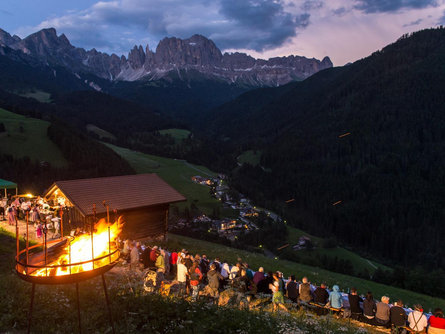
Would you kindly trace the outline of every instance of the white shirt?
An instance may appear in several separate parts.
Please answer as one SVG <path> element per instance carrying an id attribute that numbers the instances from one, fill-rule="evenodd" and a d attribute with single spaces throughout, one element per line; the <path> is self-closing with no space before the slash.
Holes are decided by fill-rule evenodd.
<path id="1" fill-rule="evenodd" d="M 185 283 L 186 281 L 187 267 L 182 263 L 178 263 L 177 268 L 177 280 L 180 282 Z"/>
<path id="2" fill-rule="evenodd" d="M 416 331 L 422 331 L 427 327 L 428 323 L 426 316 L 420 312 L 416 310 L 415 310 L 408 315 L 408 320 L 410 328 Z M 417 326 L 416 324 L 417 321 Z"/>
<path id="3" fill-rule="evenodd" d="M 229 265 L 227 263 L 223 263 L 225 264 L 222 264 L 221 269 L 221 274 L 224 278 L 228 278 L 230 270 Z"/>
<path id="4" fill-rule="evenodd" d="M 230 277 L 230 279 L 234 279 L 238 273 L 239 272 L 239 268 L 236 266 L 232 266 L 230 273 L 229 279 Z"/>

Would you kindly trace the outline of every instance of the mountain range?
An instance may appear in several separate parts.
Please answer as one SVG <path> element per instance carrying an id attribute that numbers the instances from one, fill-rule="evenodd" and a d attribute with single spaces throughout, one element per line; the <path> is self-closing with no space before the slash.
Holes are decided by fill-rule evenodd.
<path id="1" fill-rule="evenodd" d="M 16 35 L 12 36 L 7 32 L 0 29 L 0 55 L 6 55 L 5 47 L 20 51 L 24 54 L 49 65 L 56 65 L 71 69 L 77 76 L 81 73 L 88 73 L 93 74 L 100 78 L 112 81 L 129 81 L 144 80 L 153 81 L 168 77 L 171 72 L 177 72 L 179 79 L 187 78 L 187 71 L 196 71 L 210 79 L 254 87 L 267 86 L 279 86 L 295 80 L 302 80 L 319 71 L 334 66 L 328 56 L 321 61 L 300 56 L 276 57 L 268 60 L 256 59 L 243 53 L 222 53 L 212 41 L 201 35 L 194 35 L 186 40 L 173 37 L 165 38 L 159 42 L 155 51 L 151 51 L 148 47 L 136 46 L 129 52 L 128 57 L 99 52 L 95 49 L 87 50 L 73 46 L 64 34 L 58 36 L 54 27 L 41 30 L 22 39 Z M 92 88 L 101 89 L 96 83 Z"/>

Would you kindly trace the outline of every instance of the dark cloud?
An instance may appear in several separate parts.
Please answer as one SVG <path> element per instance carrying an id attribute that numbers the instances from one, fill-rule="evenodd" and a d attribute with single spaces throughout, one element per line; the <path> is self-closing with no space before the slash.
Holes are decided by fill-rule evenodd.
<path id="1" fill-rule="evenodd" d="M 367 13 L 392 12 L 407 8 L 414 9 L 419 9 L 438 5 L 436 0 L 355 0 L 356 3 L 355 8 L 363 11 Z"/>
<path id="2" fill-rule="evenodd" d="M 282 46 L 287 41 L 310 24 L 310 9 L 319 8 L 324 4 L 320 0 L 304 1 L 303 7 L 289 6 L 282 0 L 172 0 L 167 1 L 151 0 L 117 0 L 113 1 L 99 1 L 85 11 L 69 13 L 62 17 L 51 18 L 41 23 L 39 28 L 52 26 L 65 33 L 69 38 L 85 47 L 90 47 L 94 45 L 107 49 L 121 50 L 127 42 L 132 45 L 138 39 L 143 39 L 153 45 L 161 39 L 167 36 L 186 38 L 198 33 L 210 38 L 222 49 L 249 49 L 257 51 L 262 51 Z M 123 35 L 127 31 L 132 35 Z"/>
<path id="3" fill-rule="evenodd" d="M 403 25 L 403 27 L 407 27 L 419 25 L 423 20 L 424 19 L 420 18 L 416 20 L 409 23 Z"/>
<path id="4" fill-rule="evenodd" d="M 280 46 L 287 40 L 292 37 L 296 36 L 296 28 L 305 28 L 309 23 L 309 14 L 303 14 L 295 17 L 291 13 L 286 12 L 281 1 L 261 0 L 221 0 L 220 14 L 226 19 L 230 21 L 233 26 L 238 32 L 238 36 L 231 35 L 231 38 L 222 37 L 215 40 L 222 48 L 245 48 L 260 51 Z"/>
<path id="5" fill-rule="evenodd" d="M 323 1 L 319 0 L 307 0 L 302 4 L 301 9 L 307 12 L 307 11 L 316 10 L 322 8 L 324 4 Z"/>
<path id="6" fill-rule="evenodd" d="M 340 17 L 346 14 L 347 12 L 348 14 L 348 10 L 344 7 L 339 7 L 341 8 L 338 8 L 332 11 L 333 15 L 337 16 L 341 16 Z"/>

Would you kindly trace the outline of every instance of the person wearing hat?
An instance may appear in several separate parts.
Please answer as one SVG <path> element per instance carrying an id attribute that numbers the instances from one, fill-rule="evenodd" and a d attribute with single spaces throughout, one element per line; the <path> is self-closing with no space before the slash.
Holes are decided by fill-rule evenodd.
<path id="1" fill-rule="evenodd" d="M 419 304 L 415 305 L 414 306 L 414 311 L 409 314 L 408 317 L 408 321 L 410 329 L 411 329 L 417 333 L 425 333 L 426 328 L 428 324 L 427 318 L 423 312 L 423 307 Z"/>

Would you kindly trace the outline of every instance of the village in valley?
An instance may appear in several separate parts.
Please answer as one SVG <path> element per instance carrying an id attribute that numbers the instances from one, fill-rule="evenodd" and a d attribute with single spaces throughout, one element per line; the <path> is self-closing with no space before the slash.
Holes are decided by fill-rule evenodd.
<path id="1" fill-rule="evenodd" d="M 255 221 L 263 217 L 274 222 L 282 222 L 282 218 L 278 215 L 268 210 L 253 205 L 251 200 L 242 194 L 230 188 L 227 182 L 227 177 L 221 173 L 214 177 L 205 177 L 197 175 L 191 178 L 194 183 L 209 187 L 209 191 L 211 196 L 222 202 L 223 208 L 230 209 L 237 213 L 238 217 L 212 217 L 202 213 L 189 219 L 183 218 L 179 218 L 173 228 L 199 230 L 205 225 L 208 229 L 208 232 L 215 233 L 221 238 L 226 238 L 231 241 L 237 239 L 240 234 L 244 234 L 259 229 Z"/>

